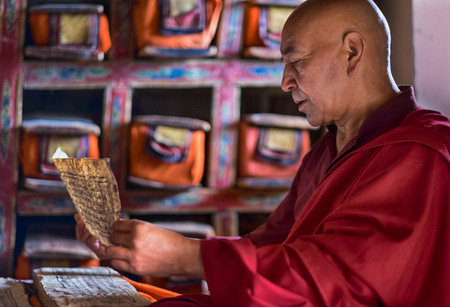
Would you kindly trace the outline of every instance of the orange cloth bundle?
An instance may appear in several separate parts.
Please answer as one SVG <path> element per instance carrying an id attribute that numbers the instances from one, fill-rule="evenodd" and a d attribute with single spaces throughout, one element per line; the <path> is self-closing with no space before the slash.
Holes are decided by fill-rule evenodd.
<path id="1" fill-rule="evenodd" d="M 66 59 L 95 60 L 102 60 L 111 47 L 108 18 L 103 12 L 103 6 L 99 5 L 79 4 L 49 4 L 30 7 L 28 21 L 30 25 L 31 34 L 33 41 L 33 45 L 26 47 L 25 52 L 27 56 L 35 57 L 45 59 L 53 58 Z"/>
<path id="2" fill-rule="evenodd" d="M 140 295 L 152 302 L 152 303 L 165 298 L 175 297 L 180 295 L 180 294 L 169 290 L 154 286 L 153 285 L 135 281 L 128 278 L 124 276 L 123 278 L 129 282 L 133 285 Z"/>
<path id="3" fill-rule="evenodd" d="M 309 151 L 311 146 L 309 134 L 306 129 L 311 128 L 304 118 L 297 116 L 259 113 L 246 116 L 240 123 L 239 154 L 238 161 L 238 185 L 245 186 L 261 186 L 288 187 L 291 180 L 295 175 L 305 154 Z"/>
<path id="4" fill-rule="evenodd" d="M 48 154 L 43 152 L 42 141 L 43 137 L 48 140 L 52 137 L 23 132 L 21 139 L 20 158 L 22 166 L 22 172 L 24 176 L 33 178 L 58 179 L 59 181 L 59 176 L 55 177 L 57 175 L 56 170 L 51 174 L 42 172 L 41 165 L 42 162 L 41 157 Z M 85 157 L 95 158 L 99 158 L 98 136 L 94 134 L 86 135 L 87 141 L 87 149 Z"/>
<path id="5" fill-rule="evenodd" d="M 136 47 L 140 56 L 146 56 L 145 48 L 150 47 L 173 49 L 207 49 L 210 45 L 215 35 L 218 25 L 223 4 L 221 0 L 197 0 L 204 3 L 205 20 L 203 29 L 192 33 L 188 31 L 177 33 L 164 33 L 161 28 L 161 22 L 162 16 L 158 0 L 136 0 L 133 6 L 133 19 Z"/>
<path id="6" fill-rule="evenodd" d="M 129 146 L 129 181 L 144 186 L 182 188 L 196 186 L 200 183 L 203 175 L 205 162 L 205 133 L 211 129 L 209 123 L 197 119 L 168 116 L 149 115 L 136 117 L 131 126 Z"/>
<path id="7" fill-rule="evenodd" d="M 301 0 L 294 4 L 292 0 L 285 3 L 278 1 L 277 2 L 252 0 L 246 9 L 244 23 L 244 56 L 261 58 L 274 59 L 281 58 L 281 54 L 279 50 L 281 39 L 281 30 L 287 18 L 294 9 L 295 6 L 301 3 Z"/>
<path id="8" fill-rule="evenodd" d="M 20 144 L 19 158 L 22 166 L 22 173 L 25 178 L 32 178 L 54 180 L 60 180 L 58 172 L 52 160 L 52 156 L 55 151 L 59 147 L 72 158 L 82 158 L 86 157 L 95 158 L 100 158 L 98 139 L 100 132 L 99 126 L 92 122 L 87 120 L 76 118 L 60 118 L 53 116 L 39 116 L 35 118 L 24 120 L 22 130 L 23 128 Z"/>

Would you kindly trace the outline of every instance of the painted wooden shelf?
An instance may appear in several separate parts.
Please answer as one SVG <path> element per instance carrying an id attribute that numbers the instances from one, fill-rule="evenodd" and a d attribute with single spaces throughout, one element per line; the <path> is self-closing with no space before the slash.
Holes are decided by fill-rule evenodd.
<path id="1" fill-rule="evenodd" d="M 69 94 L 73 99 L 78 93 L 89 92 L 101 100 L 95 102 L 97 121 L 102 131 L 100 147 L 101 157 L 110 157 L 111 167 L 118 181 L 124 213 L 140 215 L 179 214 L 183 215 L 203 213 L 212 215 L 217 233 L 221 235 L 237 235 L 238 213 L 271 212 L 284 196 L 286 191 L 243 190 L 235 187 L 236 175 L 238 132 L 237 125 L 240 119 L 242 98 L 247 88 L 256 88 L 262 91 L 279 89 L 283 70 L 282 62 L 244 59 L 239 58 L 242 50 L 242 25 L 246 1 L 236 0 L 225 0 L 220 22 L 215 41 L 218 49 L 217 58 L 188 60 L 167 60 L 135 59 L 133 47 L 130 0 L 98 1 L 108 7 L 112 47 L 104 62 L 84 63 L 73 61 L 48 61 L 24 59 L 23 50 L 26 43 L 26 19 L 27 5 L 36 4 L 43 1 L 2 1 L 0 35 L 1 96 L 0 141 L 0 242 L 0 276 L 12 276 L 16 234 L 16 220 L 20 218 L 68 216 L 76 212 L 67 192 L 38 192 L 24 189 L 18 154 L 23 117 L 36 97 L 48 93 L 60 95 Z M 134 114 L 133 108 L 144 95 L 161 91 L 177 94 L 177 90 L 199 90 L 209 109 L 201 111 L 213 127 L 207 135 L 206 166 L 201 188 L 173 192 L 149 190 L 131 186 L 127 181 L 127 158 L 128 130 Z M 67 108 L 68 114 L 78 107 L 76 102 Z"/>

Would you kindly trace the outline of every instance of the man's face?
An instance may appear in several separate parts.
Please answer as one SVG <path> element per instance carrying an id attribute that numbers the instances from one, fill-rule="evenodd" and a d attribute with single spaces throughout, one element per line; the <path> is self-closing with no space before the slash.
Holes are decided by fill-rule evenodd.
<path id="1" fill-rule="evenodd" d="M 345 55 L 341 47 L 342 43 L 337 36 L 324 30 L 320 25 L 306 25 L 300 22 L 291 21 L 287 22 L 282 34 L 281 49 L 285 65 L 282 82 L 282 89 L 287 92 L 291 92 L 293 100 L 298 106 L 299 111 L 305 113 L 310 124 L 315 126 L 332 124 L 344 119 L 348 105 L 345 93 L 346 70 Z"/>

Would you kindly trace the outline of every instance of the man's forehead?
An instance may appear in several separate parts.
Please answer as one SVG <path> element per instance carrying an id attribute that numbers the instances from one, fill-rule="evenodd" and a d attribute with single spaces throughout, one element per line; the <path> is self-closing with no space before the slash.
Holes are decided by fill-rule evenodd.
<path id="1" fill-rule="evenodd" d="M 281 55 L 286 55 L 294 53 L 307 53 L 316 48 L 329 42 L 341 37 L 342 28 L 344 23 L 340 21 L 342 17 L 329 11 L 321 11 L 319 12 L 313 9 L 299 10 L 299 6 L 291 15 L 286 22 L 282 32 L 280 49 Z"/>
<path id="2" fill-rule="evenodd" d="M 300 23 L 293 23 L 289 24 L 286 24 L 285 28 L 282 33 L 281 39 L 280 50 L 281 54 L 286 56 L 290 54 L 297 53 L 306 53 L 314 44 L 320 40 L 317 34 L 312 34 L 316 31 L 308 29 L 307 24 L 304 25 Z"/>

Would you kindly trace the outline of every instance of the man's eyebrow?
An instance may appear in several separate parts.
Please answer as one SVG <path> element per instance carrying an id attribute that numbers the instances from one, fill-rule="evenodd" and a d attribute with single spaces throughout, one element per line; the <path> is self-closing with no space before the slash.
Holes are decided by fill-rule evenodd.
<path id="1" fill-rule="evenodd" d="M 292 46 L 288 46 L 286 47 L 281 49 L 280 51 L 282 55 L 287 55 L 295 50 L 296 49 Z"/>

